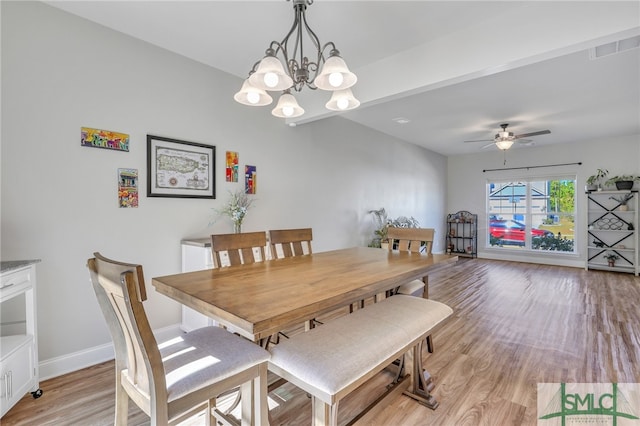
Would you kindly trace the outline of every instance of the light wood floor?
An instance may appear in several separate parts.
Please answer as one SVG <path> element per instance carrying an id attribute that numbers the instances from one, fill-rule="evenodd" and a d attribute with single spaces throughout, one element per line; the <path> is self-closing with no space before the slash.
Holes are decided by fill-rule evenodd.
<path id="1" fill-rule="evenodd" d="M 372 424 L 381 425 L 536 425 L 536 387 L 538 382 L 640 382 L 640 278 L 625 274 L 519 263 L 475 259 L 463 262 L 447 271 L 433 275 L 430 279 L 430 297 L 452 306 L 455 315 L 434 335 L 435 353 L 424 355 L 424 361 L 436 384 L 434 394 L 441 404 L 434 412 L 401 395 Z M 29 394 L 1 420 L 2 425 L 107 425 L 113 423 L 114 397 L 113 362 L 109 362 L 40 383 L 45 395 L 36 401 Z M 271 403 L 278 405 L 271 410 L 272 424 L 306 425 L 310 423 L 310 401 L 305 394 L 288 384 L 270 394 Z M 348 422 L 365 400 L 372 400 L 390 373 L 383 373 L 341 402 L 340 423 Z M 144 425 L 150 422 L 131 402 L 129 425 Z M 204 424 L 201 418 L 195 418 L 184 424 Z"/>

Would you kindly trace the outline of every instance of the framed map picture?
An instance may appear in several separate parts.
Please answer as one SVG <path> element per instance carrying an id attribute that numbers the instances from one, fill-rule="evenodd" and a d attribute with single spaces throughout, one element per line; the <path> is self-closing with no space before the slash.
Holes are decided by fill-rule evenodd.
<path id="1" fill-rule="evenodd" d="M 147 175 L 148 189 L 147 196 L 152 197 L 200 198 L 215 199 L 215 147 L 207 145 L 151 135 L 147 135 L 148 177 Z"/>

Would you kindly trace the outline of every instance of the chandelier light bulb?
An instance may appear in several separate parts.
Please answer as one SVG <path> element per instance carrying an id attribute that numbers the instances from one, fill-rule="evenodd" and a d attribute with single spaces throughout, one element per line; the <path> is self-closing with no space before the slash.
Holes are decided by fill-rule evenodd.
<path id="1" fill-rule="evenodd" d="M 294 108 L 291 106 L 285 106 L 282 108 L 282 112 L 286 117 L 290 117 L 292 116 L 294 112 Z"/>
<path id="2" fill-rule="evenodd" d="M 329 84 L 335 88 L 339 87 L 343 84 L 344 78 L 342 74 L 338 72 L 334 72 L 329 75 Z"/>
<path id="3" fill-rule="evenodd" d="M 343 98 L 338 99 L 337 103 L 337 107 L 341 110 L 345 110 L 349 105 L 349 101 L 348 99 L 343 97 Z"/>
<path id="4" fill-rule="evenodd" d="M 276 73 L 272 72 L 266 72 L 263 79 L 264 80 L 264 84 L 269 88 L 273 88 L 277 86 L 279 81 L 278 75 Z"/>
<path id="5" fill-rule="evenodd" d="M 258 103 L 260 99 L 260 95 L 257 93 L 253 91 L 249 91 L 248 93 L 247 91 L 247 101 L 253 105 L 257 104 Z"/>

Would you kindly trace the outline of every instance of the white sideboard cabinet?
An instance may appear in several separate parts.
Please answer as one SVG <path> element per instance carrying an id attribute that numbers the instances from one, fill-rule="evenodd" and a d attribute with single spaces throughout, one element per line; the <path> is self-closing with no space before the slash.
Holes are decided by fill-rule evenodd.
<path id="1" fill-rule="evenodd" d="M 35 265 L 40 260 L 26 260 L 24 261 L 1 261 L 0 298 L 0 305 L 5 306 L 14 305 L 16 301 L 23 306 L 23 312 L 19 315 L 18 320 L 0 324 L 0 418 L 27 393 L 31 392 L 34 398 L 42 396 L 42 391 L 39 387 L 36 312 L 36 270 Z M 7 318 L 4 312 L 3 321 Z"/>
<path id="2" fill-rule="evenodd" d="M 181 241 L 182 259 L 182 272 L 189 272 L 213 268 L 213 262 L 211 250 L 211 242 L 210 238 L 201 238 L 199 239 L 186 239 Z M 182 305 L 181 329 L 186 332 L 199 328 L 207 326 L 216 325 L 214 320 L 186 306 Z"/>

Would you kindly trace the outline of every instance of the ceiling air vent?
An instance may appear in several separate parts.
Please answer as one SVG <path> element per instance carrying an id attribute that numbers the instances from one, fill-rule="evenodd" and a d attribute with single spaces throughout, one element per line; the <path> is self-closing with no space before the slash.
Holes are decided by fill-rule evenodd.
<path id="1" fill-rule="evenodd" d="M 597 46 L 589 49 L 589 58 L 592 60 L 631 49 L 640 47 L 640 35 Z"/>

